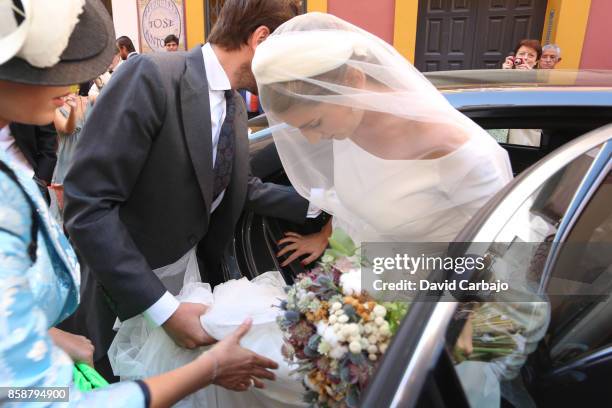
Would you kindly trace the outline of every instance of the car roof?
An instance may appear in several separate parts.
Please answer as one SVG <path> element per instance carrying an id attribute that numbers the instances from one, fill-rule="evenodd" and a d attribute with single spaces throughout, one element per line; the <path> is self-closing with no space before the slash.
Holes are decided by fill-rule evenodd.
<path id="1" fill-rule="evenodd" d="M 492 106 L 500 107 L 505 106 L 549 106 L 591 106 L 612 107 L 612 71 L 598 70 L 534 70 L 528 71 L 495 69 L 497 70 L 470 70 L 429 72 L 424 74 L 449 101 L 457 109 Z"/>
<path id="2" fill-rule="evenodd" d="M 565 70 L 561 69 L 545 70 L 538 69 L 529 71 L 523 70 L 484 69 L 482 70 L 461 70 L 428 72 L 424 73 L 427 79 L 435 85 L 440 91 L 457 90 L 493 89 L 497 88 L 510 89 L 518 88 L 523 89 L 549 87 L 577 89 L 599 88 L 612 90 L 612 70 Z"/>
<path id="3" fill-rule="evenodd" d="M 612 70 L 519 70 L 485 69 L 487 70 L 465 70 L 426 72 L 425 76 L 447 99 L 456 108 L 465 112 L 473 109 L 515 107 L 582 107 L 607 108 L 612 108 Z M 268 126 L 265 113 L 249 121 L 249 126 L 257 129 Z"/>

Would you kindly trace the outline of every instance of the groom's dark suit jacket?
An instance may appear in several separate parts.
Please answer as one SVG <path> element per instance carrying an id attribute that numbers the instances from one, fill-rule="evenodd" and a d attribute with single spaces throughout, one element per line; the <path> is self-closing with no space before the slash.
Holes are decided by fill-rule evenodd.
<path id="1" fill-rule="evenodd" d="M 301 224 L 305 219 L 308 203 L 291 188 L 262 182 L 250 176 L 246 109 L 238 93 L 234 92 L 236 115 L 234 120 L 235 152 L 230 183 L 219 207 L 211 214 L 213 180 L 211 124 L 208 88 L 201 47 L 188 52 L 159 53 L 134 57 L 127 60 L 102 92 L 82 131 L 75 155 L 75 160 L 64 182 L 66 205 L 64 217 L 70 237 L 88 271 L 82 297 L 83 305 L 77 315 L 79 331 L 91 337 L 96 347 L 96 357 L 104 355 L 114 334 L 110 331 L 115 315 L 124 320 L 144 312 L 158 300 L 166 290 L 151 270 L 175 262 L 197 243 L 202 280 L 213 284 L 221 282 L 220 267 L 223 252 L 232 237 L 235 225 L 245 205 L 260 214 L 281 217 Z"/>

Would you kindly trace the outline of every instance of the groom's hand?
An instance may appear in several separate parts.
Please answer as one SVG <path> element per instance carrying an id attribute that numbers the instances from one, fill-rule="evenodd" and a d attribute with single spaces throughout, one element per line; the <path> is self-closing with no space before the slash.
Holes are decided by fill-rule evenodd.
<path id="1" fill-rule="evenodd" d="M 216 340 L 207 334 L 202 327 L 200 320 L 200 316 L 206 312 L 207 307 L 201 304 L 193 303 L 180 303 L 178 308 L 162 326 L 166 332 L 178 345 L 189 349 L 193 349 L 201 346 L 213 344 Z"/>

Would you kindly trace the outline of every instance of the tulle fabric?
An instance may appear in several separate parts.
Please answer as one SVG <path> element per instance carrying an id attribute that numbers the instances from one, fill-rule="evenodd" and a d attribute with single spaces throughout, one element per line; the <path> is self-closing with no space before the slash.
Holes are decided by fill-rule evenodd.
<path id="1" fill-rule="evenodd" d="M 212 292 L 209 284 L 201 282 L 195 253 L 193 249 L 173 265 L 156 271 L 164 284 L 175 284 L 180 276 L 184 284 L 177 296 L 178 301 L 204 304 L 209 306 L 208 312 L 201 317 L 202 327 L 215 339 L 220 340 L 234 332 L 247 317 L 253 318 L 252 329 L 241 339 L 242 346 L 279 363 L 279 367 L 275 372 L 277 381 L 265 381 L 267 387 L 262 390 L 252 388 L 248 391 L 239 393 L 227 390 L 217 386 L 209 386 L 180 401 L 176 407 L 291 407 L 306 406 L 302 401 L 304 390 L 301 382 L 292 376 L 290 367 L 284 360 L 282 354 L 283 337 L 275 321 L 280 309 L 276 306 L 286 297 L 284 291 L 285 282 L 279 272 L 267 272 L 250 281 L 245 278 L 226 282 L 218 286 Z M 160 374 L 180 367 L 198 358 L 208 347 L 190 350 L 177 346 L 162 328 L 152 326 L 140 315 L 122 323 L 108 353 L 114 373 L 123 380 L 140 379 Z"/>
<path id="2" fill-rule="evenodd" d="M 489 134 L 453 107 L 417 69 L 390 45 L 379 38 L 332 15 L 320 13 L 309 13 L 294 18 L 282 25 L 264 42 L 257 47 L 252 65 L 259 89 L 261 103 L 266 113 L 283 167 L 296 190 L 313 204 L 334 216 L 346 230 L 360 232 L 356 239 L 375 241 L 407 241 L 402 233 L 394 234 L 369 211 L 361 206 L 362 201 L 377 200 L 380 183 L 372 176 L 391 173 L 405 162 L 414 172 L 391 175 L 393 185 L 389 182 L 384 186 L 389 192 L 394 189 L 416 191 L 422 178 L 431 182 L 441 178 L 437 193 L 445 199 L 426 200 L 427 208 L 420 208 L 419 217 L 432 217 L 448 211 L 462 211 L 476 200 L 486 200 L 512 178 L 508 155 Z M 355 146 L 369 156 L 368 161 L 378 160 L 379 171 L 371 173 L 360 172 L 361 159 L 346 160 L 355 156 Z M 461 162 L 441 163 L 461 150 L 468 150 Z M 461 194 L 465 185 L 481 185 L 476 194 Z M 399 203 L 386 202 L 388 208 Z M 482 176 L 481 180 L 473 179 L 474 174 Z M 338 175 L 352 175 L 341 180 Z M 445 189 L 451 182 L 455 189 Z M 440 178 L 441 173 L 452 177 Z M 484 186 L 492 180 L 494 185 Z M 479 174 L 478 169 L 488 170 Z"/>

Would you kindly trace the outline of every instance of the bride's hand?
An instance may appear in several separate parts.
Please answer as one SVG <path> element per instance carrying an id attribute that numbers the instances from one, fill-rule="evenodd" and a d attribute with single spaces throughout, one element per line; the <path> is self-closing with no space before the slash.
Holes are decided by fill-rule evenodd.
<path id="1" fill-rule="evenodd" d="M 320 232 L 303 236 L 294 232 L 286 232 L 284 238 L 277 242 L 278 245 L 286 245 L 277 253 L 277 257 L 280 257 L 292 251 L 294 252 L 280 265 L 284 267 L 288 265 L 295 260 L 304 255 L 309 255 L 302 262 L 303 266 L 312 262 L 321 256 L 328 244 L 328 237 Z"/>
<path id="2" fill-rule="evenodd" d="M 228 389 L 235 391 L 245 391 L 252 385 L 258 388 L 264 388 L 264 384 L 260 379 L 275 380 L 275 374 L 268 370 L 278 368 L 278 364 L 271 360 L 257 354 L 240 346 L 240 340 L 249 330 L 252 322 L 249 318 L 232 334 L 219 342 L 208 351 L 201 356 L 201 358 L 212 357 L 216 362 L 216 373 L 214 383 Z"/>
<path id="3" fill-rule="evenodd" d="M 295 251 L 280 265 L 285 267 L 301 256 L 309 254 L 301 263 L 304 265 L 308 265 L 320 257 L 328 246 L 328 241 L 332 231 L 331 218 L 326 225 L 322 228 L 320 232 L 303 236 L 294 232 L 289 232 L 285 233 L 285 237 L 277 242 L 278 245 L 287 245 L 277 253 L 277 257 L 281 257 L 290 251 Z"/>

